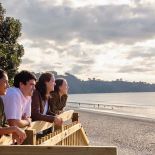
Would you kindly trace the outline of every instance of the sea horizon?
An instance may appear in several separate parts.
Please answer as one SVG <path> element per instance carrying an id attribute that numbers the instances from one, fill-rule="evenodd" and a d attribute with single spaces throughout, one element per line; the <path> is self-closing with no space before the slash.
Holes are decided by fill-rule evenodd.
<path id="1" fill-rule="evenodd" d="M 74 108 L 84 109 L 86 110 L 112 113 L 123 114 L 123 115 L 140 116 L 154 118 L 155 118 L 155 99 L 154 101 L 155 96 L 155 92 L 142 92 L 138 93 L 103 93 L 95 94 L 97 93 L 91 94 L 70 94 L 68 98 L 68 102 L 67 105 Z"/>

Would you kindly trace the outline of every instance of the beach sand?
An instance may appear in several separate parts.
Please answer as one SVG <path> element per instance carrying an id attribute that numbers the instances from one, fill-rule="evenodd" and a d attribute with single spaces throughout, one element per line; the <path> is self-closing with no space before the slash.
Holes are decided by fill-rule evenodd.
<path id="1" fill-rule="evenodd" d="M 126 117 L 124 118 L 119 116 L 103 114 L 99 113 L 91 112 L 86 111 L 76 110 L 79 114 L 79 119 L 82 124 L 90 142 L 90 145 L 107 146 L 117 146 L 118 154 L 119 155 L 155 155 L 155 122 L 151 122 L 144 120 L 140 120 L 132 118 L 128 118 Z"/>

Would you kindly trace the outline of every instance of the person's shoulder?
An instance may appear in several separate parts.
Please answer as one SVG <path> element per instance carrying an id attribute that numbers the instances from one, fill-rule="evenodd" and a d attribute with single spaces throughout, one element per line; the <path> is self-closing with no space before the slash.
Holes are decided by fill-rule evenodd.
<path id="1" fill-rule="evenodd" d="M 34 96 L 38 95 L 37 96 L 40 94 L 38 90 L 36 88 L 33 93 L 33 97 Z"/>
<path id="2" fill-rule="evenodd" d="M 62 94 L 61 100 L 66 102 L 66 101 L 68 97 L 67 93 L 66 95 L 65 93 L 63 96 Z"/>
<path id="3" fill-rule="evenodd" d="M 61 96 L 64 98 L 67 98 L 68 96 L 69 95 L 65 94 Z"/>
<path id="4" fill-rule="evenodd" d="M 8 106 L 9 107 L 18 101 L 21 101 L 21 95 L 18 91 L 17 88 L 11 87 L 7 89 L 6 96 L 5 94 L 3 98 L 4 106 Z"/>
<path id="5" fill-rule="evenodd" d="M 7 89 L 7 93 L 5 94 L 18 94 L 19 92 L 18 88 L 12 87 L 11 87 Z"/>
<path id="6" fill-rule="evenodd" d="M 60 97 L 58 96 L 60 95 L 56 92 L 52 91 L 51 93 L 51 97 L 54 98 Z"/>
<path id="7" fill-rule="evenodd" d="M 51 94 L 51 96 L 55 96 L 56 93 L 53 91 L 49 94 Z"/>

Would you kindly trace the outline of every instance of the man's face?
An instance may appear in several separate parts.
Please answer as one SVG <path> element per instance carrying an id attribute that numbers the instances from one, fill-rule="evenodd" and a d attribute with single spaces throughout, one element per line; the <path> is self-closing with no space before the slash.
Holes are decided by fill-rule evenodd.
<path id="1" fill-rule="evenodd" d="M 25 86 L 23 83 L 20 83 L 20 88 L 22 92 L 24 95 L 25 96 L 32 96 L 33 94 L 34 89 L 35 91 L 35 87 L 36 81 L 32 79 L 33 80 L 29 80 L 26 84 Z"/>
<path id="2" fill-rule="evenodd" d="M 6 93 L 6 91 L 9 86 L 8 79 L 8 77 L 5 73 L 3 77 L 3 78 L 0 79 L 0 95 L 5 95 Z"/>

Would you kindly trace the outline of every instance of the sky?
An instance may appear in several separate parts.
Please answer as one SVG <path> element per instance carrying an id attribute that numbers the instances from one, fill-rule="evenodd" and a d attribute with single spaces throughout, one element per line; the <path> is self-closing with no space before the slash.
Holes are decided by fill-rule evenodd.
<path id="1" fill-rule="evenodd" d="M 149 0 L 88 0 L 33 0 L 1 0 L 2 5 L 6 10 L 6 16 L 10 16 L 20 20 L 22 24 L 22 35 L 18 42 L 24 46 L 25 52 L 19 70 L 27 69 L 34 72 L 55 71 L 59 74 L 63 74 L 66 72 L 74 75 L 81 79 L 87 80 L 89 78 L 93 78 L 111 81 L 111 80 L 122 79 L 128 81 L 142 81 L 151 83 L 155 83 L 155 0 Z"/>

